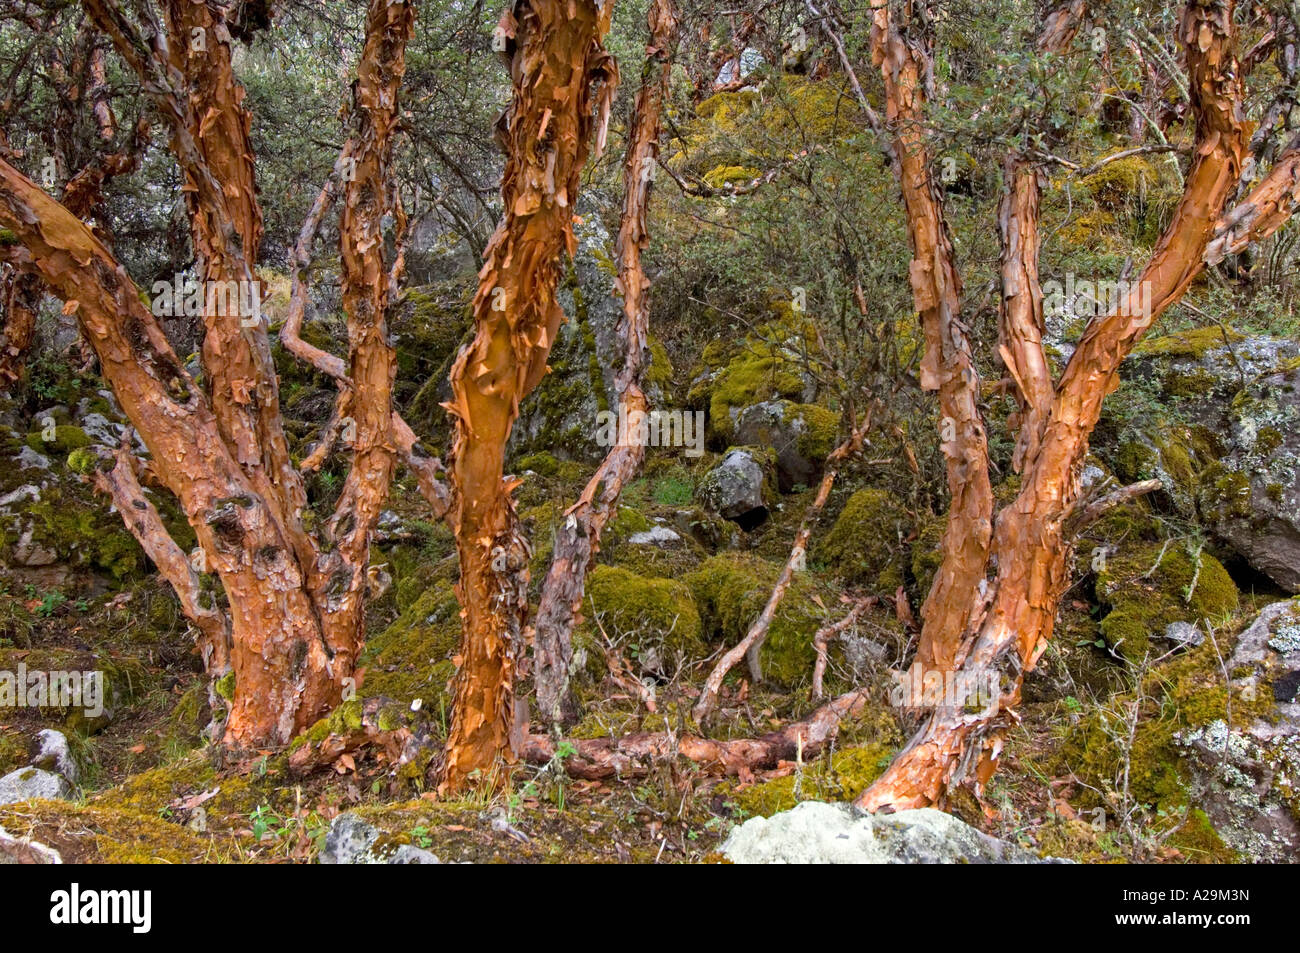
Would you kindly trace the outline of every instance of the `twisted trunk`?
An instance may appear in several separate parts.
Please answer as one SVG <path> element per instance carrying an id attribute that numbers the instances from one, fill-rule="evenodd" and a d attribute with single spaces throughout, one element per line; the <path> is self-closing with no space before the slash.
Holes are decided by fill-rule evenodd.
<path id="1" fill-rule="evenodd" d="M 617 68 L 602 46 L 613 7 L 588 0 L 517 0 L 499 22 L 514 88 L 513 101 L 498 127 L 508 154 L 501 187 L 505 214 L 487 249 L 473 308 L 477 334 L 458 356 L 451 373 L 452 400 L 446 406 L 455 424 L 449 465 L 454 499 L 447 517 L 456 538 L 460 568 L 458 594 L 462 607 L 463 637 L 442 781 L 447 790 L 461 789 L 471 777 L 485 779 L 502 758 L 512 761 L 527 709 L 516 712 L 515 673 L 522 654 L 527 597 L 529 547 L 519 528 L 512 494 L 515 484 L 504 481 L 504 451 L 521 402 L 546 374 L 549 351 L 565 315 L 555 299 L 562 252 L 576 250 L 571 221 L 582 169 L 592 145 L 601 148 Z M 599 123 L 593 115 L 593 85 L 604 81 Z"/>
<path id="2" fill-rule="evenodd" d="M 951 785 L 969 782 L 978 793 L 996 766 L 1025 673 L 1033 668 L 1051 636 L 1057 606 L 1068 583 L 1071 542 L 1065 525 L 1079 499 L 1079 475 L 1104 398 L 1118 385 L 1118 366 L 1157 316 L 1176 301 L 1204 267 L 1204 256 L 1224 202 L 1238 182 L 1248 129 L 1241 117 L 1241 81 L 1232 47 L 1232 3 L 1190 0 L 1183 13 L 1179 34 L 1186 48 L 1198 145 L 1182 199 L 1141 278 L 1115 312 L 1089 326 L 1056 388 L 1036 455 L 1028 461 L 1021 494 L 999 514 L 993 545 L 998 574 L 985 599 L 975 594 L 962 614 L 976 620 L 967 628 L 958 664 L 973 685 L 980 677 L 996 677 L 1001 698 L 988 710 L 973 714 L 957 703 L 936 708 L 886 772 L 856 802 L 867 810 L 910 808 L 940 802 Z"/>

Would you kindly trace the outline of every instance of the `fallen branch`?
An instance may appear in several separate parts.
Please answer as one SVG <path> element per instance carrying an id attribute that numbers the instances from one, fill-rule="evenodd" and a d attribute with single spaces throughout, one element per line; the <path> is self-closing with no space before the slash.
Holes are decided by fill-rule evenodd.
<path id="1" fill-rule="evenodd" d="M 823 681 L 828 658 L 828 646 L 830 641 L 837 638 L 854 625 L 863 613 L 879 601 L 874 595 L 855 600 L 853 606 L 844 618 L 837 622 L 823 627 L 814 635 L 813 644 L 817 657 L 813 673 L 810 700 L 819 701 L 823 696 Z"/>
<path id="2" fill-rule="evenodd" d="M 806 718 L 777 731 L 752 739 L 712 740 L 693 735 L 677 735 L 671 732 L 633 734 L 619 738 L 557 740 L 547 735 L 530 734 L 526 737 L 519 754 L 528 763 L 541 766 L 552 763 L 561 745 L 573 748 L 575 753 L 563 760 L 564 769 L 572 777 L 588 780 L 644 777 L 656 766 L 683 758 L 709 774 L 732 776 L 779 767 L 779 762 L 814 757 L 836 736 L 843 721 L 861 712 L 867 700 L 866 692 L 860 689 L 842 695 L 819 708 Z"/>

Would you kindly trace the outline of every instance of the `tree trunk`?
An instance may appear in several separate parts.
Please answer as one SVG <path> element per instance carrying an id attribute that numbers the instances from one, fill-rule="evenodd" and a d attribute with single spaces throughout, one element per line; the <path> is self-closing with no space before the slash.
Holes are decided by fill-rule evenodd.
<path id="1" fill-rule="evenodd" d="M 260 315 L 211 293 L 238 281 L 251 290 L 261 224 L 244 92 L 233 76 L 230 29 L 224 8 L 178 0 L 166 3 L 166 37 L 153 38 L 153 48 L 110 0 L 85 0 L 91 19 L 108 34 L 170 126 L 173 149 L 183 172 L 194 247 L 205 288 L 204 393 L 183 369 L 121 266 L 78 218 L 7 165 L 0 167 L 0 220 L 15 233 L 17 245 L 3 247 L 4 257 L 27 273 L 39 275 L 78 317 L 118 400 L 150 451 L 154 473 L 178 499 L 199 540 L 199 552 L 187 559 L 165 532 L 124 453 L 98 478 L 200 632 L 200 646 L 210 677 L 235 676 L 223 740 L 237 748 L 281 745 L 328 712 L 354 684 L 355 662 L 360 651 L 369 545 L 399 449 L 409 455 L 426 483 L 423 465 L 392 412 L 393 353 L 387 342 L 385 311 L 401 266 L 385 263 L 384 223 L 395 213 L 388 170 L 413 9 L 409 3 L 370 0 L 353 112 L 359 126 L 347 149 L 356 166 L 346 188 L 341 235 L 343 300 L 348 313 L 349 353 L 346 392 L 353 463 L 334 511 L 317 537 L 302 525 L 307 495 L 287 449 L 266 326 Z M 198 584 L 198 574 L 211 571 L 221 579 L 225 607 Z"/>
<path id="2" fill-rule="evenodd" d="M 960 314 L 961 286 L 939 190 L 930 173 L 930 160 L 922 128 L 930 55 L 924 42 L 905 34 L 890 16 L 887 0 L 873 0 L 872 50 L 874 63 L 880 68 L 886 92 L 886 122 L 892 135 L 912 250 L 909 273 L 915 309 L 919 316 L 926 341 L 921 370 L 922 389 L 939 392 L 941 450 L 945 458 L 950 501 L 947 524 L 942 542 L 943 559 L 921 611 L 923 631 L 914 664 L 936 670 L 951 670 L 971 605 L 971 597 L 984 577 L 992 526 L 993 497 L 988 471 L 987 440 L 978 404 L 979 381 Z"/>
<path id="3" fill-rule="evenodd" d="M 659 148 L 661 109 L 668 92 L 677 33 L 677 13 L 672 0 L 653 0 L 648 16 L 649 39 L 645 77 L 633 109 L 624 168 L 624 202 L 616 251 L 624 316 L 619 332 L 624 345 L 623 363 L 614 380 L 619 397 L 619 421 L 632 421 L 632 426 L 618 438 L 557 531 L 551 567 L 543 584 L 534 628 L 535 690 L 541 721 L 550 726 L 569 726 L 577 722 L 578 712 L 569 684 L 573 628 L 580 622 L 586 575 L 599 548 L 601 532 L 616 507 L 621 490 L 638 472 L 645 456 L 642 429 L 635 425 L 650 409 L 640 386 L 649 325 L 649 285 L 640 260 L 649 241 L 647 211 Z"/>
<path id="4" fill-rule="evenodd" d="M 1225 200 L 1237 184 L 1248 130 L 1240 115 L 1241 82 L 1232 48 L 1232 4 L 1189 0 L 1179 30 L 1187 53 L 1198 144 L 1183 198 L 1139 282 L 1116 311 L 1089 326 L 1056 389 L 1035 456 L 1028 460 L 1021 494 L 999 514 L 992 552 L 999 572 L 985 599 L 975 593 L 960 614 L 976 620 L 967 630 L 959 660 L 962 673 L 974 680 L 991 675 L 997 679 L 1001 698 L 988 710 L 973 714 L 957 703 L 938 707 L 889 768 L 855 803 L 868 810 L 899 809 L 940 803 L 948 787 L 969 782 L 978 793 L 995 768 L 1013 708 L 1018 704 L 1024 673 L 1033 668 L 1049 640 L 1060 599 L 1069 582 L 1070 541 L 1065 524 L 1079 498 L 1079 475 L 1104 397 L 1116 387 L 1119 364 L 1158 315 L 1179 298 L 1203 267 L 1205 250 Z"/>
<path id="5" fill-rule="evenodd" d="M 473 777 L 485 780 L 501 759 L 512 760 L 518 737 L 514 680 L 521 654 L 526 615 L 529 547 L 518 526 L 511 484 L 503 479 L 504 450 L 520 404 L 546 374 L 548 354 L 564 316 L 555 298 L 562 251 L 575 251 L 571 221 L 582 168 L 593 143 L 601 150 L 617 70 L 601 43 L 608 30 L 612 5 L 598 5 L 592 0 L 517 0 L 501 19 L 498 35 L 503 37 L 514 90 L 513 101 L 498 128 L 508 152 L 501 190 L 505 214 L 489 245 L 474 305 L 476 336 L 460 353 L 451 372 L 452 400 L 446 405 L 455 425 L 449 465 L 455 497 L 449 515 L 459 554 L 463 636 L 443 777 L 445 789 L 459 790 Z M 593 84 L 604 81 L 599 121 L 593 115 Z"/>

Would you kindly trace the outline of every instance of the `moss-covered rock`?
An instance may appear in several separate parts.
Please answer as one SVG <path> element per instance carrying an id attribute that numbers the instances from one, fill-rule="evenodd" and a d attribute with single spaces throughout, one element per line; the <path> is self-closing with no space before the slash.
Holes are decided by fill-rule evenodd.
<path id="1" fill-rule="evenodd" d="M 902 541 L 910 535 L 912 520 L 899 498 L 889 491 L 877 488 L 865 488 L 854 493 L 848 500 L 832 528 L 813 551 L 815 561 L 826 566 L 843 579 L 868 586 L 877 591 L 891 593 L 904 582 L 904 572 L 910 561 L 908 546 Z"/>
<path id="2" fill-rule="evenodd" d="M 366 672 L 360 693 L 366 697 L 385 696 L 406 704 L 418 698 L 432 711 L 446 698 L 448 681 L 455 675 L 454 655 L 459 644 L 461 628 L 459 603 L 449 582 L 442 581 L 431 586 L 382 631 L 370 639 L 360 661 Z"/>
<path id="3" fill-rule="evenodd" d="M 1105 559 L 1105 569 L 1099 573 L 1096 587 L 1098 598 L 1111 607 L 1101 622 L 1101 634 L 1111 648 L 1132 662 L 1140 662 L 1149 652 L 1160 654 L 1151 644 L 1151 639 L 1162 637 L 1170 623 L 1185 622 L 1205 627 L 1206 623 L 1218 626 L 1239 608 L 1239 596 L 1235 584 L 1220 562 L 1201 548 L 1182 543 L 1143 544 Z"/>
<path id="4" fill-rule="evenodd" d="M 747 554 L 723 553 L 704 561 L 686 580 L 698 605 L 707 639 L 733 645 L 742 639 L 767 602 L 781 567 Z M 798 573 L 795 577 L 772 622 L 761 653 L 761 662 L 764 678 L 786 687 L 798 686 L 809 677 L 816 656 L 810 640 L 825 620 L 825 612 L 812 597 L 818 593 L 817 583 L 807 573 Z"/>
<path id="5" fill-rule="evenodd" d="M 671 672 L 677 663 L 697 661 L 707 653 L 700 616 L 690 588 L 680 580 L 642 576 L 618 567 L 597 564 L 588 575 L 584 607 L 591 623 L 645 669 L 652 672 Z"/>

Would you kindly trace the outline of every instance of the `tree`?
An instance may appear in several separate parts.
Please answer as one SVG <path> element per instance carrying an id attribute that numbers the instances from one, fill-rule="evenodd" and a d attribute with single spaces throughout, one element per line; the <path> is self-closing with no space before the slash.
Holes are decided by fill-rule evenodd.
<path id="1" fill-rule="evenodd" d="M 451 372 L 452 401 L 445 405 L 455 424 L 449 466 L 454 500 L 447 516 L 456 538 L 460 568 L 457 590 L 463 609 L 463 640 L 443 776 L 447 789 L 461 788 L 471 777 L 483 777 L 520 747 L 528 710 L 515 697 L 516 671 L 523 653 L 528 603 L 528 541 L 521 532 L 511 494 L 516 485 L 504 478 L 504 451 L 522 399 L 538 385 L 547 370 L 546 360 L 565 314 L 555 300 L 562 251 L 574 252 L 572 220 L 582 168 L 590 151 L 602 151 L 618 68 L 600 43 L 608 30 L 612 5 L 554 0 L 519 0 L 502 16 L 496 36 L 510 69 L 514 98 L 499 127 L 508 155 L 501 188 L 505 214 L 487 248 L 474 303 L 475 338 L 460 352 Z M 592 110 L 596 86 L 600 86 L 598 110 Z"/>
<path id="2" fill-rule="evenodd" d="M 1082 506 L 1079 476 L 1104 398 L 1115 388 L 1120 364 L 1156 317 L 1178 299 L 1224 244 L 1239 248 L 1274 231 L 1295 206 L 1295 156 L 1285 154 L 1237 210 L 1223 216 L 1224 205 L 1238 185 L 1248 132 L 1241 110 L 1241 75 L 1233 48 L 1233 3 L 1216 0 L 1188 0 L 1179 24 L 1196 127 L 1196 147 L 1183 198 L 1138 282 L 1114 311 L 1090 324 L 1060 378 L 1048 392 L 1033 300 L 1037 296 L 1034 173 L 1016 157 L 1008 159 L 1009 187 L 1003 206 L 1003 357 L 1025 407 L 1017 455 L 1024 472 L 1019 496 L 998 513 L 989 546 L 980 513 L 962 504 L 971 483 L 982 503 L 987 477 L 977 473 L 956 474 L 965 496 L 954 490 L 942 567 L 929 597 L 918 662 L 974 677 L 995 674 L 1002 694 L 992 709 L 976 713 L 954 703 L 935 708 L 891 766 L 856 802 L 866 810 L 897 809 L 940 803 L 948 790 L 965 783 L 979 790 L 995 769 L 1005 731 L 1013 721 L 1023 679 L 1048 645 L 1058 605 L 1068 583 L 1072 536 L 1098 509 Z M 922 120 L 930 58 L 920 23 L 895 16 L 886 0 L 873 0 L 872 53 L 885 81 L 889 119 L 903 171 L 900 179 L 913 233 L 912 281 L 919 312 L 938 310 L 936 333 L 927 332 L 927 359 L 944 403 L 943 386 L 958 391 L 944 415 L 970 407 L 979 388 L 964 347 L 944 338 L 944 322 L 957 319 L 942 303 L 954 280 L 943 240 L 942 206 L 935 202 L 924 145 L 914 131 Z M 953 460 L 978 461 L 987 452 L 978 417 L 956 419 Z"/>
<path id="3" fill-rule="evenodd" d="M 371 2 L 354 103 L 358 126 L 347 147 L 350 171 L 340 239 L 349 336 L 347 408 L 354 463 L 333 513 L 318 530 L 305 527 L 303 481 L 287 450 L 265 320 L 258 312 L 228 307 L 214 291 L 257 288 L 254 270 L 262 227 L 244 92 L 231 71 L 232 26 L 227 8 L 178 0 L 163 5 L 164 26 L 142 32 L 109 0 L 86 0 L 86 12 L 137 76 L 170 128 L 174 154 L 183 172 L 191 235 L 205 294 L 202 387 L 179 361 L 122 265 L 69 208 L 56 202 L 8 163 L 0 163 L 0 225 L 14 236 L 2 249 L 8 263 L 43 280 L 77 317 L 122 408 L 151 453 L 147 468 L 125 446 L 98 479 L 197 627 L 206 670 L 230 703 L 223 739 L 237 748 L 282 744 L 333 708 L 352 686 L 361 642 L 369 543 L 393 466 L 391 391 L 393 358 L 383 326 L 390 281 L 382 233 L 392 211 L 387 172 L 405 48 L 414 15 L 410 3 Z M 139 484 L 144 471 L 176 497 L 200 544 L 193 555 L 180 550 Z M 215 573 L 224 599 L 205 581 Z"/>

